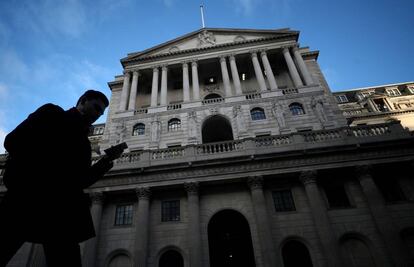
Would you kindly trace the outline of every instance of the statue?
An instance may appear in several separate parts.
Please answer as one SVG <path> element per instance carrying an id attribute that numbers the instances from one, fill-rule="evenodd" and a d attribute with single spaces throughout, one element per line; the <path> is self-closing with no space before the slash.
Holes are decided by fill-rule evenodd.
<path id="1" fill-rule="evenodd" d="M 277 121 L 279 128 L 286 128 L 285 114 L 283 109 L 282 105 L 278 103 L 274 103 L 272 108 L 272 112 Z"/>
<path id="2" fill-rule="evenodd" d="M 188 113 L 188 131 L 189 137 L 190 139 L 194 139 L 197 138 L 197 127 L 196 116 L 196 112 L 194 111 Z"/>
<path id="3" fill-rule="evenodd" d="M 213 34 L 213 33 L 208 32 L 207 30 L 203 30 L 198 36 L 199 40 L 199 44 L 200 46 L 207 45 L 215 45 L 216 43 L 216 39 Z"/>
<path id="4" fill-rule="evenodd" d="M 151 123 L 151 142 L 157 142 L 159 141 L 160 131 L 160 123 L 157 116 L 156 115 Z"/>
<path id="5" fill-rule="evenodd" d="M 315 97 L 312 97 L 311 104 L 311 106 L 321 123 L 323 123 L 327 121 L 327 117 L 326 117 L 324 108 L 323 103 L 324 102 L 320 99 L 316 99 Z"/>
<path id="6" fill-rule="evenodd" d="M 233 112 L 234 117 L 236 120 L 237 126 L 239 133 L 243 133 L 246 132 L 245 122 L 242 110 L 240 105 L 234 107 Z"/>

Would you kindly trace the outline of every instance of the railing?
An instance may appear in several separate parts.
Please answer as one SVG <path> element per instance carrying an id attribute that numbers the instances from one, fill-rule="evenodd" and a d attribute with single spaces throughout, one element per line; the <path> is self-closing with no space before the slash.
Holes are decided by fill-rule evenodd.
<path id="1" fill-rule="evenodd" d="M 293 136 L 264 136 L 262 137 L 257 137 L 255 140 L 255 146 L 258 147 L 265 147 L 278 146 L 291 144 L 293 142 L 292 137 Z"/>
<path id="2" fill-rule="evenodd" d="M 261 98 L 261 94 L 259 93 L 253 93 L 245 95 L 245 98 L 248 100 L 259 99 Z"/>
<path id="3" fill-rule="evenodd" d="M 341 129 L 334 129 L 336 130 L 316 131 L 306 132 L 302 133 L 302 134 L 304 138 L 305 142 L 312 142 L 310 143 L 319 142 L 323 142 L 333 140 L 341 139 L 344 137 L 343 132 L 345 132 Z"/>
<path id="4" fill-rule="evenodd" d="M 290 94 L 294 94 L 298 93 L 298 89 L 296 88 L 289 88 L 287 89 L 282 89 L 282 93 L 285 95 Z"/>
<path id="5" fill-rule="evenodd" d="M 173 147 L 175 148 L 170 148 L 157 150 L 152 152 L 152 156 L 150 157 L 154 160 L 165 159 L 172 159 L 184 157 L 185 153 L 184 147 Z"/>
<path id="6" fill-rule="evenodd" d="M 241 141 L 228 141 L 216 143 L 210 143 L 199 145 L 196 148 L 196 152 L 198 155 L 207 154 L 213 154 L 229 152 L 243 150 L 244 148 L 244 141 L 240 140 Z"/>
<path id="7" fill-rule="evenodd" d="M 211 99 L 206 99 L 202 101 L 202 103 L 203 105 L 210 104 L 220 103 L 224 101 L 224 98 L 213 98 Z"/>
<path id="8" fill-rule="evenodd" d="M 368 143 L 372 143 L 385 140 L 394 140 L 408 138 L 414 138 L 409 131 L 405 130 L 398 122 L 350 127 L 343 127 L 335 129 L 304 132 L 298 132 L 284 135 L 272 136 L 265 136 L 240 140 L 236 140 L 187 146 L 153 150 L 146 150 L 124 153 L 120 158 L 115 161 L 115 168 L 129 168 L 132 166 L 139 168 L 151 166 L 184 162 L 189 162 L 238 156 L 249 156 L 270 153 L 278 153 L 282 151 L 290 151 L 308 149 L 315 149 L 322 147 L 341 145 L 358 145 Z M 4 164 L 6 160 L 6 154 L 0 155 L 0 169 L 4 169 Z M 97 162 L 101 157 L 92 158 L 93 163 Z"/>
<path id="9" fill-rule="evenodd" d="M 144 114 L 148 113 L 148 109 L 146 108 L 143 108 L 135 110 L 134 114 L 136 115 L 137 114 Z"/>
<path id="10" fill-rule="evenodd" d="M 181 104 L 171 104 L 167 106 L 167 110 L 172 110 L 181 109 Z"/>
<path id="11" fill-rule="evenodd" d="M 389 126 L 385 124 L 380 124 L 378 125 L 364 125 L 356 127 L 353 127 L 350 129 L 355 137 L 367 137 L 380 136 L 387 135 L 391 134 L 391 130 Z"/>

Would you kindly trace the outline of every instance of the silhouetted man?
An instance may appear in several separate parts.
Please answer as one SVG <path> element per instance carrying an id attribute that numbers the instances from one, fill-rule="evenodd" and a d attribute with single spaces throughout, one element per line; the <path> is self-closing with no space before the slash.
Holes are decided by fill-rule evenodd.
<path id="1" fill-rule="evenodd" d="M 6 136 L 4 146 L 9 154 L 4 175 L 4 181 L 7 191 L 0 205 L 0 267 L 5 266 L 25 241 L 43 244 L 47 263 L 49 267 L 62 266 L 76 267 L 81 265 L 79 242 L 86 240 L 95 236 L 94 228 L 89 208 L 89 200 L 82 190 L 93 184 L 103 176 L 113 165 L 112 161 L 122 154 L 122 149 L 117 151 L 111 156 L 106 155 L 95 164 L 91 166 L 91 147 L 88 138 L 89 127 L 101 116 L 109 103 L 105 95 L 98 91 L 88 90 L 79 99 L 76 106 L 66 111 L 60 107 L 52 104 L 46 104 L 38 109 Z"/>

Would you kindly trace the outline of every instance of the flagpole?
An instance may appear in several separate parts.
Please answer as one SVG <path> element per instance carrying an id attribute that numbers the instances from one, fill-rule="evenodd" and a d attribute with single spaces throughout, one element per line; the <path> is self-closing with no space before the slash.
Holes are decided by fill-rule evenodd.
<path id="1" fill-rule="evenodd" d="M 204 9 L 203 5 L 200 5 L 200 9 L 202 22 L 202 28 L 205 28 L 204 15 Z"/>

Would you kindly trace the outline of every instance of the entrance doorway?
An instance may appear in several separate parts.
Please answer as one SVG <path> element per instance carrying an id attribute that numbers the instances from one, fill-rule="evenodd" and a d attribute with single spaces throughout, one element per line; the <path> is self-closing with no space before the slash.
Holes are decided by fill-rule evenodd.
<path id="1" fill-rule="evenodd" d="M 313 266 L 311 258 L 309 252 L 307 248 L 304 244 L 300 242 L 295 240 L 290 240 L 292 241 L 289 241 L 284 245 L 282 249 L 282 253 L 284 265 L 286 267 L 295 267 L 299 266 L 304 267 L 311 267 Z"/>
<path id="2" fill-rule="evenodd" d="M 159 267 L 184 267 L 184 263 L 183 258 L 180 253 L 174 250 L 169 250 L 165 252 L 164 252 L 160 258 L 159 263 Z"/>
<path id="3" fill-rule="evenodd" d="M 232 210 L 223 210 L 214 215 L 211 219 L 208 225 L 208 237 L 209 243 L 210 265 L 212 267 L 220 267 L 224 266 L 229 267 L 255 267 L 255 262 L 250 230 L 248 222 L 243 215 L 236 211 Z"/>

